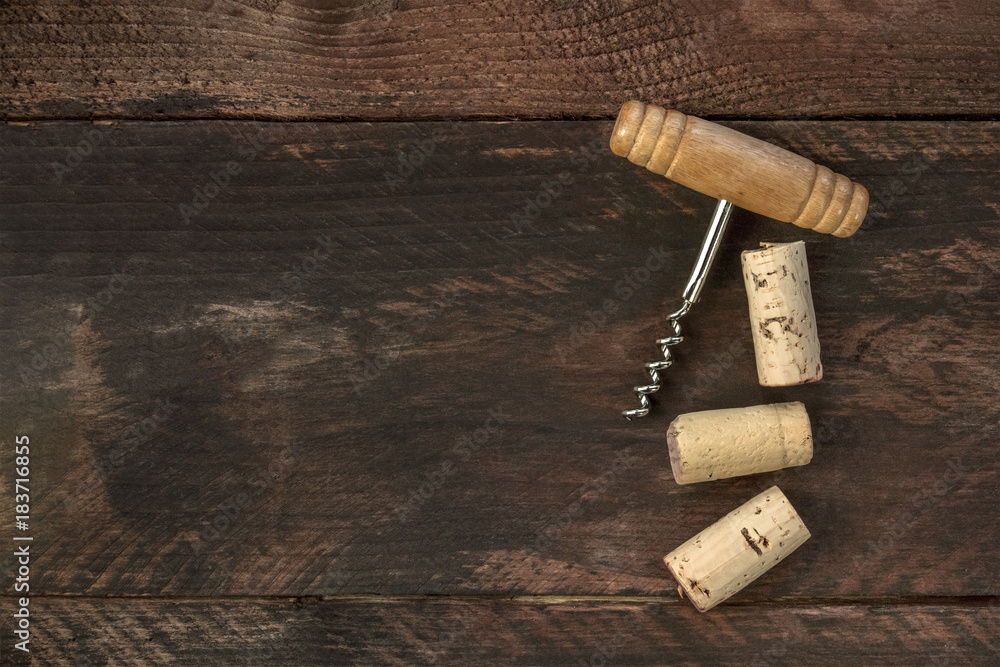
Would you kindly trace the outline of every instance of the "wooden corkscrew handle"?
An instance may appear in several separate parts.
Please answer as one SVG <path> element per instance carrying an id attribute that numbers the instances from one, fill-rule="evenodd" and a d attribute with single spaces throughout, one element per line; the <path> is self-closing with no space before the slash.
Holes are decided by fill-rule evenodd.
<path id="1" fill-rule="evenodd" d="M 611 148 L 614 153 L 667 178 L 709 196 L 730 201 L 741 208 L 818 232 L 847 238 L 860 227 L 867 211 L 870 196 L 865 188 L 847 178 L 792 152 L 709 121 L 636 101 L 628 101 L 620 110 L 611 140 Z"/>

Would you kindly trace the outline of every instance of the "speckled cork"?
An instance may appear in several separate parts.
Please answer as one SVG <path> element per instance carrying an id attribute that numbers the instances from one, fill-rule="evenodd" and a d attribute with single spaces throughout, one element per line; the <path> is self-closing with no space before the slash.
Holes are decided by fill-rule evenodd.
<path id="1" fill-rule="evenodd" d="M 805 244 L 800 241 L 795 243 L 775 244 L 763 243 L 761 249 L 742 252 L 741 258 L 759 381 L 762 386 L 789 386 L 819 381 L 823 375 L 815 312 L 811 292 Z"/>
<path id="2" fill-rule="evenodd" d="M 679 585 L 679 591 L 690 600 L 699 611 L 707 611 L 733 595 L 758 578 L 804 543 L 810 537 L 810 533 L 790 503 L 777 486 L 772 486 L 681 545 L 665 556 L 664 561 Z"/>
<path id="3" fill-rule="evenodd" d="M 811 461 L 813 449 L 810 421 L 804 405 L 799 402 L 786 403 L 688 413 L 679 416 L 668 426 L 667 439 L 670 463 L 677 484 L 689 484 L 772 471 L 788 467 L 805 465 Z"/>

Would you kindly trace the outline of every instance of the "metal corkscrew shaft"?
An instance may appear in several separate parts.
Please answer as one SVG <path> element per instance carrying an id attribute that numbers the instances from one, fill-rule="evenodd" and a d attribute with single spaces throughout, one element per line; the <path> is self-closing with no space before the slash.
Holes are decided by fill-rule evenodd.
<path id="1" fill-rule="evenodd" d="M 852 235 L 864 221 L 870 197 L 863 186 L 805 157 L 724 126 L 676 111 L 629 100 L 621 107 L 610 140 L 611 152 L 673 181 L 720 200 L 712 224 L 702 246 L 697 263 L 683 294 L 685 304 L 668 318 L 674 335 L 656 341 L 665 359 L 644 365 L 653 382 L 636 388 L 642 407 L 622 413 L 627 418 L 646 416 L 649 411 L 649 395 L 661 389 L 659 372 L 670 366 L 673 360 L 670 348 L 683 340 L 679 321 L 697 300 L 720 243 L 733 205 L 807 229 L 843 238 Z"/>
<path id="2" fill-rule="evenodd" d="M 713 218 L 700 250 L 698 258 L 682 295 L 684 302 L 681 308 L 667 317 L 674 335 L 656 340 L 664 359 L 646 363 L 645 368 L 651 379 L 651 383 L 643 386 L 636 386 L 634 390 L 639 398 L 640 408 L 623 411 L 623 416 L 630 421 L 635 417 L 643 417 L 649 413 L 650 404 L 649 395 L 658 391 L 662 383 L 659 372 L 672 366 L 673 360 L 671 348 L 681 342 L 683 338 L 679 320 L 688 313 L 692 305 L 697 302 L 728 225 L 733 205 L 725 200 L 719 200 L 714 213 Z"/>

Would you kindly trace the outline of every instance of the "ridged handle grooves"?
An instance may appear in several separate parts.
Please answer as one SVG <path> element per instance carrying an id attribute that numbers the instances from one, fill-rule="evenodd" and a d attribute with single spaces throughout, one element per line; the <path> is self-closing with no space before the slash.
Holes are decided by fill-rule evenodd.
<path id="1" fill-rule="evenodd" d="M 808 229 L 841 237 L 850 236 L 860 227 L 867 211 L 869 196 L 865 188 L 847 178 L 792 152 L 709 121 L 636 101 L 624 103 L 619 113 L 610 144 L 614 153 L 667 178 L 715 198 L 728 200 L 745 209 Z"/>

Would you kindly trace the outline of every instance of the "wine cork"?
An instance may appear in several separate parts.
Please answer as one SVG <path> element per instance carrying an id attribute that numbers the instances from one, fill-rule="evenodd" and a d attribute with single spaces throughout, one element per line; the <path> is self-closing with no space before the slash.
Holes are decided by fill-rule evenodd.
<path id="1" fill-rule="evenodd" d="M 813 452 L 813 442 L 809 417 L 803 404 L 799 402 L 791 402 L 742 408 L 705 411 L 680 415 L 668 426 L 667 439 L 670 462 L 675 481 L 681 485 L 772 471 L 810 463 Z"/>
<path id="2" fill-rule="evenodd" d="M 773 486 L 696 535 L 664 557 L 667 567 L 679 584 L 679 590 L 703 613 L 730 597 L 758 578 L 796 549 L 810 537 L 809 532 L 792 506 L 777 486 Z"/>
<path id="3" fill-rule="evenodd" d="M 741 254 L 744 281 L 747 294 L 759 384 L 771 387 L 788 386 L 819 381 L 822 377 L 822 364 L 804 242 L 783 244 L 762 244 L 762 249 L 746 251 Z"/>

